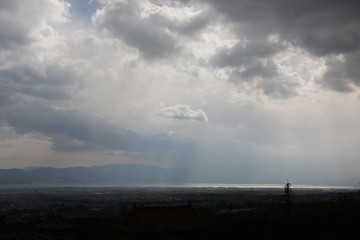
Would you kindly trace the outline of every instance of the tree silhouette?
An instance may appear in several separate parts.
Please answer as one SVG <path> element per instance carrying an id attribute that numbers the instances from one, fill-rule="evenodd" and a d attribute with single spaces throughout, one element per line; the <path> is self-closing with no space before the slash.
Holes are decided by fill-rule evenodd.
<path id="1" fill-rule="evenodd" d="M 292 209 L 292 200 L 291 185 L 288 181 L 285 185 L 284 191 L 284 195 L 283 200 L 285 211 L 287 217 L 290 218 Z"/>

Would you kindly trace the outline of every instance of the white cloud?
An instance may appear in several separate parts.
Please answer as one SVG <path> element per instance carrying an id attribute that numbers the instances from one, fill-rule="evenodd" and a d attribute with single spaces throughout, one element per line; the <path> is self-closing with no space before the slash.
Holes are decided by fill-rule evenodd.
<path id="1" fill-rule="evenodd" d="M 65 1 L 49 0 L 32 0 L 24 1 L 14 0 L 12 1 L 2 1 L 0 4 L 0 50 L 12 49 L 12 48 L 28 44 L 37 40 L 41 36 L 46 35 L 45 30 L 50 31 L 46 28 L 51 24 L 58 24 L 66 22 L 69 5 Z"/>
<path id="2" fill-rule="evenodd" d="M 196 110 L 193 110 L 189 107 L 191 106 L 178 104 L 177 105 L 170 107 L 165 107 L 160 110 L 159 114 L 164 117 L 169 118 L 185 120 L 190 120 L 203 121 L 208 122 L 208 119 L 205 112 L 204 111 L 200 109 Z"/>

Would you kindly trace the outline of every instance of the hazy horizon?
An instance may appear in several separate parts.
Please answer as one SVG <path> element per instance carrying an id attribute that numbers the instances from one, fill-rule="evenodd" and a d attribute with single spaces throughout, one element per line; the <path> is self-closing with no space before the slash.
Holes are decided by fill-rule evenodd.
<path id="1" fill-rule="evenodd" d="M 354 185 L 360 181 L 360 152 L 358 136 L 360 132 L 360 73 L 358 65 L 360 58 L 360 2 L 353 0 L 340 1 L 276 0 L 272 1 L 260 0 L 219 1 L 211 0 L 166 1 L 160 0 L 6 0 L 0 2 L 0 169 L 21 168 L 43 166 L 60 168 L 114 164 L 141 164 L 166 168 L 185 169 L 188 179 L 211 177 L 214 182 L 271 183 L 292 182 L 321 185 Z M 134 171 L 130 177 L 138 177 Z"/>
<path id="2" fill-rule="evenodd" d="M 311 180 L 307 181 L 296 179 L 269 179 L 263 180 L 246 177 L 246 180 L 240 176 L 227 178 L 229 177 L 213 172 L 191 174 L 190 169 L 170 168 L 165 168 L 141 164 L 110 164 L 108 165 L 96 165 L 87 167 L 79 166 L 60 168 L 56 168 L 48 166 L 35 166 L 23 168 L 18 168 L 0 169 L 0 183 L 1 187 L 14 187 L 18 188 L 23 186 L 28 187 L 35 186 L 46 187 L 59 186 L 63 187 L 70 186 L 110 186 L 119 187 L 123 186 L 138 187 L 149 187 L 153 186 L 158 187 L 224 187 L 247 188 L 283 188 L 286 182 L 291 182 L 293 188 L 319 188 L 323 189 L 332 188 L 343 189 L 358 188 L 358 182 L 343 179 L 335 181 L 334 179 Z M 19 176 L 19 172 L 10 172 L 14 170 L 24 171 Z M 14 177 L 10 176 L 15 173 Z M 88 178 L 93 175 L 94 177 Z"/>

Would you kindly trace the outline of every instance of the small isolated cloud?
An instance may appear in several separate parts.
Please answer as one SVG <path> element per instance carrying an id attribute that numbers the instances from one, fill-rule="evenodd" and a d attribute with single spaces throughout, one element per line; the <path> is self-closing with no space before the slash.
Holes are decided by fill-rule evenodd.
<path id="1" fill-rule="evenodd" d="M 191 106 L 178 104 L 177 105 L 170 107 L 165 107 L 160 110 L 160 115 L 167 118 L 181 119 L 185 120 L 186 119 L 190 120 L 203 121 L 208 122 L 208 119 L 205 112 L 204 111 L 200 109 L 196 110 L 193 110 L 189 107 Z"/>

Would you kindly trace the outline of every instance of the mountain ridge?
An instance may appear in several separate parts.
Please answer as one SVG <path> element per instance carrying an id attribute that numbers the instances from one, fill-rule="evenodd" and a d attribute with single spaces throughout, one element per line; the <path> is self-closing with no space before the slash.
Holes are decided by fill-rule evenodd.
<path id="1" fill-rule="evenodd" d="M 82 166 L 62 168 L 46 167 L 29 167 L 22 169 L 0 169 L 0 184 L 15 184 L 38 183 L 78 183 L 101 184 L 107 184 L 156 183 L 179 183 L 184 181 L 185 172 L 181 169 L 169 168 L 165 168 L 141 164 L 110 164 L 108 165 L 101 165 L 86 167 Z"/>
<path id="2" fill-rule="evenodd" d="M 93 185 L 108 185 L 169 184 L 205 183 L 228 184 L 259 184 L 270 183 L 277 184 L 281 183 L 278 178 L 274 179 L 267 179 L 266 176 L 262 178 L 252 178 L 247 175 L 240 172 L 236 177 L 230 174 L 223 173 L 219 171 L 206 172 L 201 169 L 167 168 L 142 164 L 109 164 L 107 165 L 97 165 L 88 167 L 82 166 L 59 168 L 43 166 L 39 167 L 28 167 L 20 169 L 15 168 L 9 169 L 0 169 L 0 185 L 23 184 L 51 184 L 60 185 L 68 184 Z M 346 186 L 354 186 L 358 181 L 357 179 L 315 178 L 310 178 L 306 181 L 299 182 L 293 179 L 292 183 L 303 185 Z"/>

